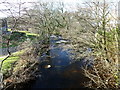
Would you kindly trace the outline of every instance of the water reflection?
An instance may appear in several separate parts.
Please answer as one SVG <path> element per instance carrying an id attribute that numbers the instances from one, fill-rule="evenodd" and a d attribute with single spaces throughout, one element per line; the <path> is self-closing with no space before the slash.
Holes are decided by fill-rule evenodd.
<path id="1" fill-rule="evenodd" d="M 47 54 L 49 55 L 44 54 L 42 58 L 43 62 L 40 66 L 41 76 L 37 79 L 35 83 L 33 84 L 32 89 L 33 90 L 36 88 L 64 88 L 77 87 L 75 88 L 80 87 L 78 88 L 83 87 L 80 84 L 80 83 L 82 80 L 85 81 L 83 78 L 85 78 L 82 74 L 81 75 L 82 71 L 81 67 L 83 62 L 82 61 L 72 64 L 71 63 L 72 59 L 70 57 L 71 53 L 67 52 L 72 49 L 67 50 L 63 50 L 63 46 L 64 46 L 66 42 L 69 42 L 66 40 L 62 40 L 62 37 L 51 36 L 50 43 L 50 49 L 48 53 Z M 55 42 L 58 42 L 59 41 L 59 44 Z M 61 41 L 63 42 L 60 43 L 60 41 Z M 49 57 L 46 57 L 47 56 Z M 46 60 L 47 59 L 49 60 Z M 47 61 L 44 61 L 45 60 Z"/>

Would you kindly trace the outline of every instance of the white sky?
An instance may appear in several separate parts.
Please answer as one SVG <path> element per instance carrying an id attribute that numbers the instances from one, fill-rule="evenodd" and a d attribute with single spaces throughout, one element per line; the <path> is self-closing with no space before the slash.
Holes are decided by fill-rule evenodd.
<path id="1" fill-rule="evenodd" d="M 59 2 L 60 1 L 60 2 L 64 2 L 66 4 L 69 5 L 69 6 L 67 6 L 67 8 L 69 7 L 70 8 L 69 6 L 71 6 L 72 8 L 75 8 L 75 6 L 77 3 L 82 3 L 87 1 L 93 1 L 93 0 L 0 0 L 0 3 L 4 2 L 5 1 L 9 2 L 9 3 L 16 3 L 18 2 L 21 1 L 21 2 L 26 2 L 27 4 L 24 5 L 29 7 L 29 8 L 30 4 L 28 4 L 28 2 L 44 1 L 43 2 Z M 0 17 L 7 17 L 7 15 L 3 13 L 5 13 L 0 11 Z M 5 9 L 7 7 L 2 4 L 0 4 L 0 10 L 2 9 Z M 105 0 L 109 2 L 118 2 L 119 0 Z M 9 7 L 9 8 L 12 8 L 12 7 Z M 94 1 L 95 1 L 95 0 Z"/>

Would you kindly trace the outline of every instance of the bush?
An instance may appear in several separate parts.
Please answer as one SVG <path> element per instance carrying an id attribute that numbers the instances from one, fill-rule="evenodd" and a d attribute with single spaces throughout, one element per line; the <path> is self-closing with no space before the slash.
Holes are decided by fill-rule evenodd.
<path id="1" fill-rule="evenodd" d="M 21 32 L 16 32 L 16 31 L 12 33 L 10 39 L 13 40 L 17 40 L 21 37 L 26 38 L 26 34 Z"/>

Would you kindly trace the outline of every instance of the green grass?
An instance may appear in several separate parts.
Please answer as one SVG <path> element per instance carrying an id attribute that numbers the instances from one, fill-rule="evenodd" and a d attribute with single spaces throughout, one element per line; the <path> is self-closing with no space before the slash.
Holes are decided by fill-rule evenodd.
<path id="1" fill-rule="evenodd" d="M 8 58 L 3 62 L 2 70 L 4 74 L 8 72 L 7 71 L 11 69 L 12 64 L 16 61 L 20 59 L 19 56 L 19 55 L 23 54 L 25 50 L 22 50 L 14 53 Z M 4 59 L 6 57 L 0 57 L 0 61 Z"/>
<path id="2" fill-rule="evenodd" d="M 8 31 L 13 31 L 10 29 L 8 29 Z"/>
<path id="3" fill-rule="evenodd" d="M 23 42 L 28 38 L 32 39 L 31 40 L 35 38 L 37 35 L 38 34 L 31 33 L 27 31 L 17 31 L 13 32 L 13 34 L 11 36 L 11 42 L 10 47 L 14 47 L 19 45 L 19 44 Z M 14 53 L 12 53 L 12 55 L 3 62 L 2 70 L 4 74 L 8 72 L 11 68 L 12 64 L 16 61 L 20 59 L 19 56 L 20 55 L 24 53 L 26 49 L 23 50 L 19 51 L 18 51 Z M 1 44 L 0 48 L 6 48 L 6 43 L 2 43 L 2 46 Z M 0 57 L 0 61 L 4 59 L 6 57 Z M 8 29 L 8 31 L 11 31 L 11 29 Z M 22 37 L 24 38 L 19 38 Z"/>
<path id="4" fill-rule="evenodd" d="M 2 46 L 1 44 L 0 48 L 7 48 L 7 44 L 6 43 L 2 43 Z M 11 44 L 13 45 L 9 45 L 9 47 L 16 47 L 18 45 L 16 44 Z"/>
<path id="5" fill-rule="evenodd" d="M 19 60 L 19 56 L 13 56 L 9 57 L 7 60 L 6 59 L 3 63 L 2 69 L 3 73 L 7 73 L 7 71 L 11 69 L 12 64 L 16 61 Z"/>
<path id="6" fill-rule="evenodd" d="M 18 56 L 22 54 L 27 50 L 25 49 L 12 53 L 13 56 Z"/>
<path id="7" fill-rule="evenodd" d="M 26 40 L 27 40 L 28 37 L 31 41 L 32 40 L 38 36 L 37 34 L 31 33 L 28 31 L 14 31 L 11 35 L 11 39 L 9 47 L 13 47 L 17 46 Z M 1 46 L 0 47 L 1 48 L 6 48 L 7 46 L 7 44 L 3 42 Z M 8 38 L 8 36 L 4 36 L 3 40 L 4 39 L 3 41 L 7 39 L 4 38 Z M 8 31 L 11 31 L 11 29 L 8 29 Z M 22 38 L 21 39 L 21 37 L 22 37 Z"/>
<path id="8" fill-rule="evenodd" d="M 19 32 L 27 34 L 25 35 L 37 36 L 38 36 L 38 35 L 34 33 L 30 33 L 29 31 L 17 31 Z"/>
<path id="9" fill-rule="evenodd" d="M 23 42 L 28 38 L 31 40 L 32 40 L 37 36 L 39 35 L 32 33 L 31 33 L 27 31 L 14 31 L 11 36 L 11 38 L 10 47 L 14 47 L 19 45 L 19 44 Z M 12 55 L 3 62 L 2 69 L 4 75 L 9 75 L 9 72 L 7 71 L 11 70 L 11 68 L 14 62 L 20 59 L 19 55 L 23 54 L 26 50 L 25 48 L 24 50 L 18 51 L 14 53 L 12 53 Z M 0 48 L 6 48 L 7 44 L 6 46 L 6 43 L 2 43 L 2 46 L 1 44 Z M 0 57 L 0 61 L 4 59 L 6 57 Z M 8 29 L 8 31 L 11 31 L 11 29 Z M 0 63 L 1 65 L 1 61 Z M 21 37 L 23 38 L 20 38 Z"/>
<path id="10" fill-rule="evenodd" d="M 10 47 L 14 47 L 18 45 L 22 42 L 23 42 L 28 38 L 32 39 L 31 40 L 35 38 L 37 35 L 38 34 L 31 33 L 27 31 L 16 31 L 12 34 L 11 39 L 12 40 L 11 43 Z M 3 62 L 3 64 L 2 69 L 4 74 L 8 72 L 7 71 L 11 69 L 12 64 L 16 61 L 19 60 L 19 55 L 23 54 L 24 53 L 26 49 L 23 50 L 19 51 L 18 51 L 14 53 L 12 53 L 12 55 Z M 6 43 L 2 43 L 2 47 L 1 45 L 0 48 L 6 48 Z M 4 59 L 6 57 L 0 57 L 0 61 Z M 8 31 L 11 31 L 11 29 L 8 29 Z M 26 33 L 24 35 L 21 33 Z M 20 37 L 23 37 L 21 40 Z M 15 40 L 16 42 L 17 43 L 14 42 Z"/>

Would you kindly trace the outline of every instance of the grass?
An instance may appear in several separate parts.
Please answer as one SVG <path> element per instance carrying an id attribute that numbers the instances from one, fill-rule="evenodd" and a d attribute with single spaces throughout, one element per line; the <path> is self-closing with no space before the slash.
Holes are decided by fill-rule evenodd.
<path id="1" fill-rule="evenodd" d="M 20 59 L 19 56 L 19 55 L 23 54 L 25 50 L 22 50 L 14 53 L 8 58 L 3 62 L 2 70 L 4 74 L 8 72 L 7 71 L 11 70 L 12 66 L 12 64 L 16 61 Z M 0 57 L 0 61 L 4 59 L 6 57 Z"/>
<path id="2" fill-rule="evenodd" d="M 19 60 L 19 56 L 12 56 L 10 57 L 6 60 L 4 62 L 2 68 L 4 74 L 8 72 L 6 71 L 8 71 L 12 68 L 12 64 L 16 61 Z"/>
<path id="3" fill-rule="evenodd" d="M 31 33 L 27 31 L 16 31 L 12 34 L 11 39 L 12 40 L 11 43 L 10 47 L 14 47 L 19 45 L 19 44 L 23 42 L 28 38 L 32 40 L 35 39 L 33 38 L 39 35 L 32 33 Z M 3 62 L 2 70 L 4 74 L 8 73 L 9 69 L 10 71 L 12 67 L 12 64 L 16 61 L 20 59 L 19 55 L 23 54 L 24 53 L 26 49 L 23 50 L 19 51 L 18 51 L 14 53 L 12 53 L 12 55 Z M 2 43 L 2 47 L 0 45 L 0 49 L 1 48 L 6 48 L 6 43 Z M 3 57 L 0 57 L 0 61 L 4 59 L 6 57 L 1 56 Z M 8 31 L 11 31 L 11 29 L 8 29 Z M 14 42 L 15 40 L 16 42 L 17 43 Z M 22 37 L 24 38 L 19 38 Z"/>
<path id="4" fill-rule="evenodd" d="M 8 29 L 8 31 L 13 31 L 10 29 Z"/>
<path id="5" fill-rule="evenodd" d="M 19 32 L 24 33 L 28 36 L 29 35 L 35 36 L 39 36 L 38 35 L 34 33 L 30 33 L 29 31 L 17 31 Z"/>
<path id="6" fill-rule="evenodd" d="M 0 48 L 7 48 L 7 44 L 6 43 L 2 43 L 2 46 L 1 44 Z M 9 45 L 9 47 L 14 47 L 18 45 L 15 44 L 11 44 L 13 45 Z"/>
<path id="7" fill-rule="evenodd" d="M 11 36 L 11 39 L 9 47 L 13 47 L 17 46 L 21 43 L 24 42 L 28 37 L 31 41 L 32 40 L 37 36 L 39 35 L 32 33 L 31 33 L 28 31 L 14 31 Z M 1 48 L 6 48 L 7 47 L 7 43 L 3 42 L 1 46 L 0 47 Z M 3 41 L 7 40 L 5 38 L 7 38 L 7 36 L 5 36 L 4 40 Z M 8 29 L 8 31 L 11 31 L 11 29 Z"/>
<path id="8" fill-rule="evenodd" d="M 18 32 L 25 33 L 27 35 L 38 36 L 37 34 L 29 32 L 30 31 L 16 31 Z M 8 31 L 13 31 L 10 29 L 8 29 Z"/>

